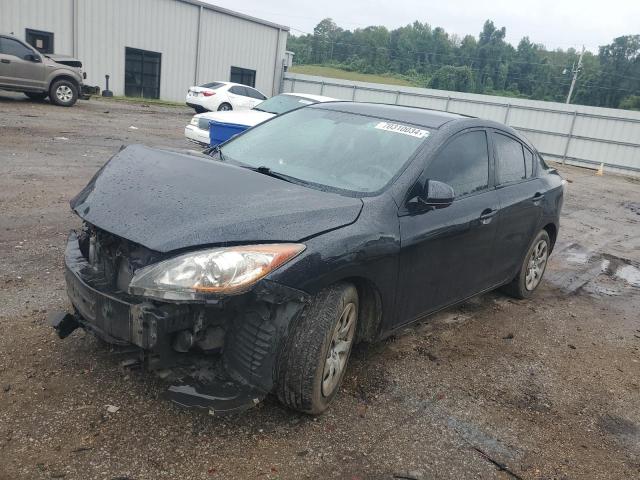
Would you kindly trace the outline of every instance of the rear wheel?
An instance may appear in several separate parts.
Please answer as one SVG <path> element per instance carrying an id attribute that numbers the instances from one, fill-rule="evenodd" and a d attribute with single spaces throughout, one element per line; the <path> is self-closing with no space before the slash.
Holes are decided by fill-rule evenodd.
<path id="1" fill-rule="evenodd" d="M 78 90 L 76 85 L 72 82 L 68 80 L 63 79 L 54 82 L 51 86 L 49 93 L 50 101 L 56 105 L 61 106 L 69 107 L 74 105 L 78 98 Z"/>
<path id="2" fill-rule="evenodd" d="M 41 101 L 45 99 L 48 95 L 46 92 L 24 92 L 27 97 L 33 100 L 37 101 Z"/>
<path id="3" fill-rule="evenodd" d="M 218 111 L 228 111 L 232 110 L 232 106 L 228 103 L 225 102 L 225 103 L 220 104 L 219 108 L 218 106 Z"/>
<path id="4" fill-rule="evenodd" d="M 203 113 L 207 111 L 204 107 L 197 105 L 193 107 L 196 113 L 201 114 L 199 113 Z"/>
<path id="5" fill-rule="evenodd" d="M 318 293 L 292 326 L 278 362 L 277 394 L 281 402 L 294 409 L 311 414 L 319 414 L 325 411 L 338 391 L 344 376 L 354 340 L 357 325 L 359 304 L 357 290 L 353 285 L 346 283 L 338 283 Z"/>
<path id="6" fill-rule="evenodd" d="M 548 259 L 551 245 L 550 238 L 546 231 L 542 230 L 537 235 L 531 245 L 524 259 L 519 272 L 512 282 L 506 285 L 502 288 L 506 293 L 516 298 L 522 299 L 530 297 L 539 285 L 546 269 Z"/>

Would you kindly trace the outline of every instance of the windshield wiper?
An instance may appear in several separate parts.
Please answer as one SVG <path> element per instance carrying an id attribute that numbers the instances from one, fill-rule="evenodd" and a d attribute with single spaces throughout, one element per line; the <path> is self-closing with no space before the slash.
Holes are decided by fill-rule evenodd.
<path id="1" fill-rule="evenodd" d="M 299 179 L 280 173 L 274 171 L 270 168 L 265 166 L 261 166 L 255 167 L 246 165 L 242 165 L 241 167 L 269 176 L 286 181 L 290 183 L 306 183 Z"/>
<path id="2" fill-rule="evenodd" d="M 225 157 L 222 152 L 218 144 L 217 146 L 210 147 L 204 150 L 203 153 L 212 157 L 217 153 L 219 157 L 220 161 L 226 161 Z"/>

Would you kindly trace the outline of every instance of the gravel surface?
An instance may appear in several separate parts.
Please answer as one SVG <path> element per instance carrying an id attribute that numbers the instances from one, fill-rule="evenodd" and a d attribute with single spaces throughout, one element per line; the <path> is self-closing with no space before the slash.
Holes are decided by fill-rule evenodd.
<path id="1" fill-rule="evenodd" d="M 593 171 L 564 167 L 560 171 L 569 181 L 560 235 L 544 282 L 532 300 L 518 302 L 497 292 L 483 295 L 431 318 L 382 343 L 356 348 L 343 388 L 329 412 L 316 419 L 288 411 L 271 398 L 242 415 L 218 419 L 180 408 L 161 398 L 162 384 L 141 372 L 120 369 L 118 356 L 81 330 L 61 341 L 46 324 L 47 313 L 67 307 L 61 258 L 67 232 L 81 223 L 69 210 L 68 201 L 122 144 L 135 143 L 189 149 L 182 132 L 192 113 L 189 109 L 99 100 L 82 101 L 71 109 L 27 101 L 20 95 L 0 94 L 0 479 L 202 479 L 235 478 L 457 479 L 476 478 L 572 479 L 579 478 L 626 479 L 640 476 L 640 181 L 618 176 L 595 176 Z"/>

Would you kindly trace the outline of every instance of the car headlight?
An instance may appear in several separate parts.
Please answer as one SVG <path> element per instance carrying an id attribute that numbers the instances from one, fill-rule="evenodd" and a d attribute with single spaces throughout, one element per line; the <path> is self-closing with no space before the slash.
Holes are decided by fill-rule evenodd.
<path id="1" fill-rule="evenodd" d="M 129 293 L 164 300 L 204 300 L 214 294 L 238 294 L 246 291 L 259 280 L 296 256 L 304 250 L 305 246 L 301 244 L 262 244 L 210 249 L 187 253 L 137 270 L 129 285 Z"/>
<path id="2" fill-rule="evenodd" d="M 196 116 L 192 117 L 192 118 L 190 122 L 191 125 L 198 125 L 199 119 Z"/>

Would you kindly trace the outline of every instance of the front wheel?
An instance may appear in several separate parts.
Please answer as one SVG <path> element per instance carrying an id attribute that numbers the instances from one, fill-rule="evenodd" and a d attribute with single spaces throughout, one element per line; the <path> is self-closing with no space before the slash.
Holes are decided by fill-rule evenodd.
<path id="1" fill-rule="evenodd" d="M 359 307 L 357 290 L 352 284 L 338 283 L 318 293 L 292 326 L 278 362 L 277 394 L 281 402 L 293 409 L 307 413 L 317 415 L 325 411 L 337 393 L 344 377 L 348 361 L 355 338 Z"/>
<path id="2" fill-rule="evenodd" d="M 62 79 L 54 82 L 50 87 L 49 96 L 52 103 L 59 106 L 70 107 L 74 105 L 78 98 L 78 91 L 77 87 L 72 81 Z"/>
<path id="3" fill-rule="evenodd" d="M 549 235 L 545 230 L 541 230 L 537 235 L 531 245 L 524 259 L 518 274 L 511 283 L 504 286 L 503 289 L 506 293 L 516 298 L 522 299 L 530 297 L 539 285 L 546 269 L 551 246 Z"/>

